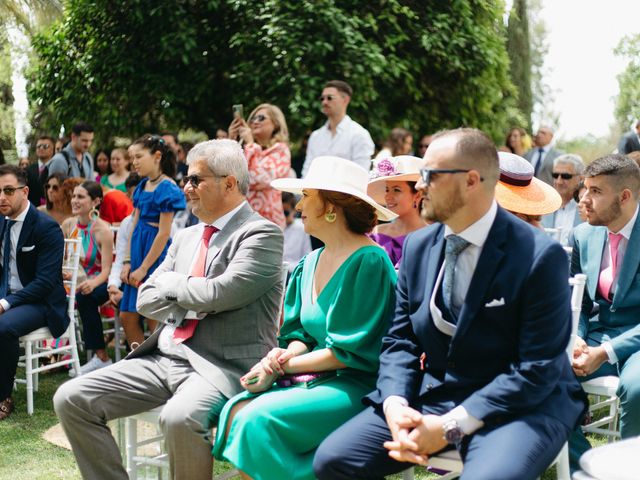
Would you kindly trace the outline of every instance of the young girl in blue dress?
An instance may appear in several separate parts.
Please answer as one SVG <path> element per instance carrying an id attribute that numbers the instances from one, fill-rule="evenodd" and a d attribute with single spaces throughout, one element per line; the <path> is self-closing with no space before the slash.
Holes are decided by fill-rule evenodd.
<path id="1" fill-rule="evenodd" d="M 120 307 L 120 317 L 128 343 L 133 349 L 144 340 L 144 333 L 139 321 L 139 316 L 136 310 L 137 288 L 157 267 L 163 261 L 170 243 L 170 236 L 172 221 L 175 213 L 186 208 L 185 196 L 172 179 L 176 170 L 176 159 L 174 153 L 166 144 L 162 137 L 155 135 L 145 135 L 134 142 L 130 149 L 133 167 L 143 179 L 133 194 L 134 209 L 132 223 L 133 232 L 124 257 L 121 278 L 125 285 Z M 155 323 L 148 320 L 149 329 L 153 330 Z"/>

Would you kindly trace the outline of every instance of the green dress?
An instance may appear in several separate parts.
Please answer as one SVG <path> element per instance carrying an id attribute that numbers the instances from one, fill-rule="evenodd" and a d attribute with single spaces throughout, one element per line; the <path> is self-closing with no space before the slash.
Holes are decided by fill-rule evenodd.
<path id="1" fill-rule="evenodd" d="M 101 184 L 113 189 L 119 190 L 125 193 L 127 193 L 125 182 L 123 182 L 117 185 L 112 185 L 110 181 L 108 179 L 109 175 L 107 174 L 108 175 L 103 175 L 100 180 Z"/>
<path id="2" fill-rule="evenodd" d="M 308 387 L 296 386 L 281 388 L 275 385 L 269 390 L 258 395 L 245 392 L 237 395 L 228 402 L 221 413 L 213 453 L 216 458 L 230 462 L 256 480 L 313 479 L 312 461 L 317 447 L 330 433 L 365 408 L 360 399 L 375 387 L 382 336 L 387 332 L 394 309 L 396 273 L 385 251 L 377 246 L 366 246 L 355 251 L 337 270 L 313 303 L 312 299 L 313 277 L 321 249 L 310 253 L 298 265 L 292 275 L 285 299 L 285 317 L 278 342 L 284 349 L 291 340 L 299 340 L 308 345 L 310 350 L 331 348 L 337 357 L 347 367 L 338 371 L 336 376 Z M 224 438 L 229 411 L 238 401 L 254 399 L 237 413 L 232 423 L 226 445 Z M 214 424 L 216 419 L 213 411 L 209 420 Z"/>

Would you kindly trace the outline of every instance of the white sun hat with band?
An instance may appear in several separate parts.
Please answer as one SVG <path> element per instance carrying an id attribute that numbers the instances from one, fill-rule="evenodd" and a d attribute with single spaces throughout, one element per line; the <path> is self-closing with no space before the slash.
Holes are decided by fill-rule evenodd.
<path id="1" fill-rule="evenodd" d="M 348 194 L 360 199 L 372 206 L 375 210 L 379 220 L 389 221 L 394 219 L 398 216 L 378 203 L 366 193 L 369 178 L 366 170 L 353 162 L 336 156 L 322 156 L 314 158 L 307 174 L 303 179 L 282 178 L 271 181 L 271 186 L 279 190 L 297 194 L 301 194 L 303 189 L 312 189 L 333 191 Z"/>
<path id="2" fill-rule="evenodd" d="M 367 193 L 376 201 L 382 204 L 386 203 L 384 197 L 386 188 L 386 181 L 396 181 L 417 182 L 420 178 L 420 170 L 423 165 L 423 159 L 409 155 L 402 155 L 394 157 L 386 158 L 380 161 L 377 165 L 370 173 L 370 179 Z"/>

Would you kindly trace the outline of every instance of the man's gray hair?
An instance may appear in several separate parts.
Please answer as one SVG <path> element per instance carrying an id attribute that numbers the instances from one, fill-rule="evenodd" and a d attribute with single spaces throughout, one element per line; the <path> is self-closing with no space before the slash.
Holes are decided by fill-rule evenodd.
<path id="1" fill-rule="evenodd" d="M 579 175 L 583 175 L 585 170 L 585 165 L 582 157 L 576 154 L 564 154 L 557 157 L 554 161 L 554 167 L 560 164 L 571 165 L 574 167 L 574 173 Z"/>
<path id="2" fill-rule="evenodd" d="M 237 180 L 238 188 L 241 194 L 247 196 L 250 181 L 246 158 L 241 147 L 237 141 L 226 139 L 205 141 L 197 144 L 189 151 L 186 161 L 188 165 L 197 160 L 204 159 L 212 173 L 219 176 L 226 176 L 233 175 Z"/>

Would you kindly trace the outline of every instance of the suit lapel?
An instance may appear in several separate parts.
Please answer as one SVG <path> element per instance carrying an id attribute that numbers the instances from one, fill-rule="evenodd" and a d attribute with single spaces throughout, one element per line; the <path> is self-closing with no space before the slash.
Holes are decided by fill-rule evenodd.
<path id="1" fill-rule="evenodd" d="M 458 337 L 464 334 L 470 323 L 476 315 L 483 302 L 486 297 L 487 290 L 491 284 L 500 263 L 505 254 L 504 250 L 507 240 L 507 224 L 503 215 L 510 215 L 499 208 L 496 217 L 485 242 L 471 281 L 468 292 L 458 317 L 457 328 L 456 332 L 452 340 L 452 347 Z"/>
<path id="2" fill-rule="evenodd" d="M 244 204 L 242 208 L 232 217 L 222 230 L 217 233 L 209 247 L 207 257 L 205 272 L 205 276 L 208 275 L 208 272 L 214 260 L 220 252 L 221 248 L 227 241 L 231 235 L 235 233 L 239 226 L 246 222 L 246 221 L 253 213 L 253 211 L 248 204 Z"/>
<path id="3" fill-rule="evenodd" d="M 624 258 L 618 278 L 618 282 L 613 302 L 613 306 L 617 306 L 624 297 L 631 285 L 633 279 L 638 270 L 638 266 L 640 262 L 640 215 L 637 216 L 626 250 Z"/>
<path id="4" fill-rule="evenodd" d="M 17 254 L 25 244 L 27 238 L 30 238 L 33 230 L 35 227 L 35 221 L 36 211 L 34 205 L 30 205 L 26 216 L 23 223 L 21 231 L 16 248 L 16 257 L 17 259 Z"/>
<path id="5" fill-rule="evenodd" d="M 441 259 L 442 259 L 444 248 L 444 226 L 440 226 L 440 230 L 436 235 L 435 240 L 429 251 L 425 273 L 425 301 L 428 303 L 431 297 L 437 276 L 442 263 Z"/>
<path id="6" fill-rule="evenodd" d="M 596 227 L 593 232 L 588 242 L 587 253 L 588 262 L 586 271 L 587 279 L 587 284 L 589 295 L 592 299 L 596 299 L 596 292 L 599 279 L 600 270 L 605 243 L 607 235 L 607 227 Z"/>

